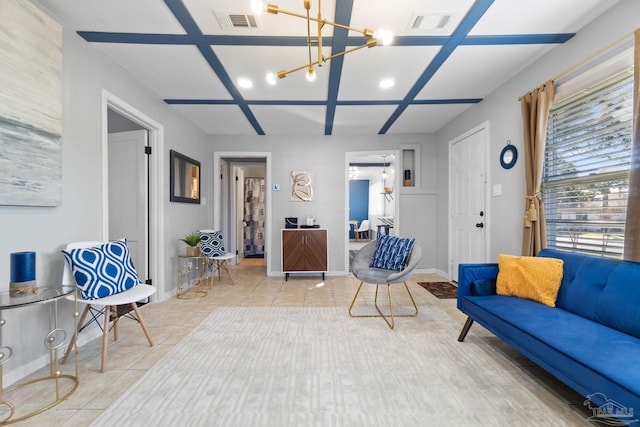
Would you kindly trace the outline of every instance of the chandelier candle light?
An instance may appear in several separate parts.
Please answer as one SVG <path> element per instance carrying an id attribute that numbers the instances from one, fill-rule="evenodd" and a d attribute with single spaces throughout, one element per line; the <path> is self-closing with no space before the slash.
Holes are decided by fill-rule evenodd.
<path id="1" fill-rule="evenodd" d="M 330 60 L 365 47 L 370 48 L 378 45 L 378 39 L 385 46 L 391 44 L 393 37 L 392 33 L 387 31 L 381 30 L 375 32 L 370 29 L 360 29 L 322 19 L 321 8 L 321 1 L 318 0 L 318 5 L 317 18 L 312 17 L 310 13 L 311 5 L 311 0 L 304 0 L 303 3 L 306 10 L 306 15 L 296 13 L 280 9 L 277 5 L 269 4 L 266 7 L 266 11 L 271 14 L 284 14 L 299 18 L 306 19 L 307 25 L 308 63 L 290 70 L 283 70 L 276 73 L 269 73 L 266 80 L 272 85 L 289 74 L 304 69 L 308 70 L 306 76 L 309 81 L 315 80 L 316 76 L 314 65 L 320 67 L 326 62 Z M 323 46 L 322 41 L 322 30 L 325 25 L 328 25 L 360 33 L 369 39 L 365 43 L 359 46 L 325 57 L 322 51 Z M 252 8 L 254 13 L 259 14 L 264 10 L 262 4 L 262 0 L 252 0 Z M 313 40 L 311 37 L 311 22 L 317 22 L 317 36 Z M 315 62 L 312 57 L 312 45 L 317 45 L 318 51 Z"/>

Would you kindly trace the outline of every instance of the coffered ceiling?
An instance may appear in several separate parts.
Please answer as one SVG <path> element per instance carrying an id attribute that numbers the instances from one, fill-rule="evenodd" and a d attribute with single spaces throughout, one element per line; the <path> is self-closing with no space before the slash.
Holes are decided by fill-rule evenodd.
<path id="1" fill-rule="evenodd" d="M 325 0 L 321 3 L 322 18 L 354 27 L 390 30 L 395 36 L 392 45 L 362 49 L 331 61 L 316 69 L 317 79 L 308 83 L 304 70 L 293 73 L 271 86 L 265 79 L 267 72 L 292 69 L 307 63 L 306 20 L 280 14 L 253 14 L 249 0 L 34 0 L 97 49 L 101 50 L 171 106 L 208 134 L 247 135 L 329 135 L 415 133 L 434 132 L 557 45 L 567 42 L 586 24 L 614 5 L 617 1 L 587 0 Z M 334 30 L 327 24 L 323 31 L 324 56 L 357 46 L 364 38 L 352 31 Z M 272 0 L 282 9 L 304 14 L 303 0 Z M 233 14 L 255 24 L 255 28 L 227 26 Z M 379 83 L 388 78 L 394 85 L 383 89 Z M 241 77 L 251 82 L 252 87 L 241 87 Z M 311 14 L 317 14 L 318 2 L 312 2 Z"/>

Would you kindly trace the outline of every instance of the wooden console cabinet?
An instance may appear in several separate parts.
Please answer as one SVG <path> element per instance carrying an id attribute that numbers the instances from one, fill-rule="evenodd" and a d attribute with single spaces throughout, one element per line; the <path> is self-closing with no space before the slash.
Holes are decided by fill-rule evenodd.
<path id="1" fill-rule="evenodd" d="M 282 229 L 282 270 L 285 274 L 287 280 L 290 273 L 308 272 L 311 273 L 321 273 L 324 281 L 324 275 L 328 268 L 327 239 L 327 229 Z"/>

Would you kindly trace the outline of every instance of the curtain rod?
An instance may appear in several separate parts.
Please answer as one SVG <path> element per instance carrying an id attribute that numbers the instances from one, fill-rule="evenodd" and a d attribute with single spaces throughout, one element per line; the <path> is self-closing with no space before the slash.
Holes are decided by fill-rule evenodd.
<path id="1" fill-rule="evenodd" d="M 590 55 L 586 58 L 569 68 L 565 70 L 558 74 L 550 80 L 554 82 L 559 79 L 572 72 L 596 58 L 601 55 L 617 46 L 623 43 L 628 39 L 634 36 L 635 31 L 625 35 L 619 39 Z M 518 101 L 521 101 L 524 95 L 518 98 Z"/>

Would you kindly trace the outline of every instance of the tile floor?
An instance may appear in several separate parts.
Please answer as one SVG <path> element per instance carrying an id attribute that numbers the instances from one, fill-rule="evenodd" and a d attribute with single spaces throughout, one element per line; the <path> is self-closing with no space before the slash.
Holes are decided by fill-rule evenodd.
<path id="1" fill-rule="evenodd" d="M 155 345 L 150 347 L 137 323 L 129 319 L 122 319 L 120 323 L 120 337 L 117 342 L 109 341 L 107 373 L 100 373 L 100 361 L 101 339 L 96 339 L 80 347 L 80 386 L 68 399 L 49 410 L 19 424 L 23 426 L 87 426 L 129 386 L 141 376 L 208 315 L 216 306 L 334 306 L 348 308 L 358 284 L 353 276 L 326 276 L 324 283 L 319 277 L 291 277 L 286 281 L 282 278 L 266 277 L 263 259 L 246 259 L 238 265 L 231 267 L 236 285 L 231 285 L 224 273 L 220 282 L 216 277 L 213 289 L 204 288 L 209 292 L 206 297 L 187 300 L 174 298 L 145 306 L 141 309 Z M 531 370 L 540 380 L 541 389 L 546 398 L 560 400 L 562 404 L 575 405 L 582 401 L 580 397 L 495 338 L 496 345 L 504 347 L 505 357 L 511 357 L 523 363 L 522 369 Z M 421 281 L 438 281 L 443 279 L 437 275 L 416 273 L 411 280 L 410 287 L 418 306 L 436 305 L 447 312 L 462 325 L 465 318 L 456 308 L 454 299 L 439 300 L 414 282 Z M 373 293 L 373 285 L 364 294 L 365 299 L 371 300 Z M 27 408 L 31 396 L 22 396 L 25 400 L 20 407 Z M 397 298 L 399 304 L 408 303 L 408 299 L 401 295 Z M 476 324 L 474 332 L 490 334 Z M 381 319 L 367 319 L 367 321 L 379 321 L 381 328 L 386 327 Z M 73 365 L 70 361 L 62 370 L 71 369 Z M 396 322 L 401 328 L 401 320 Z"/>

